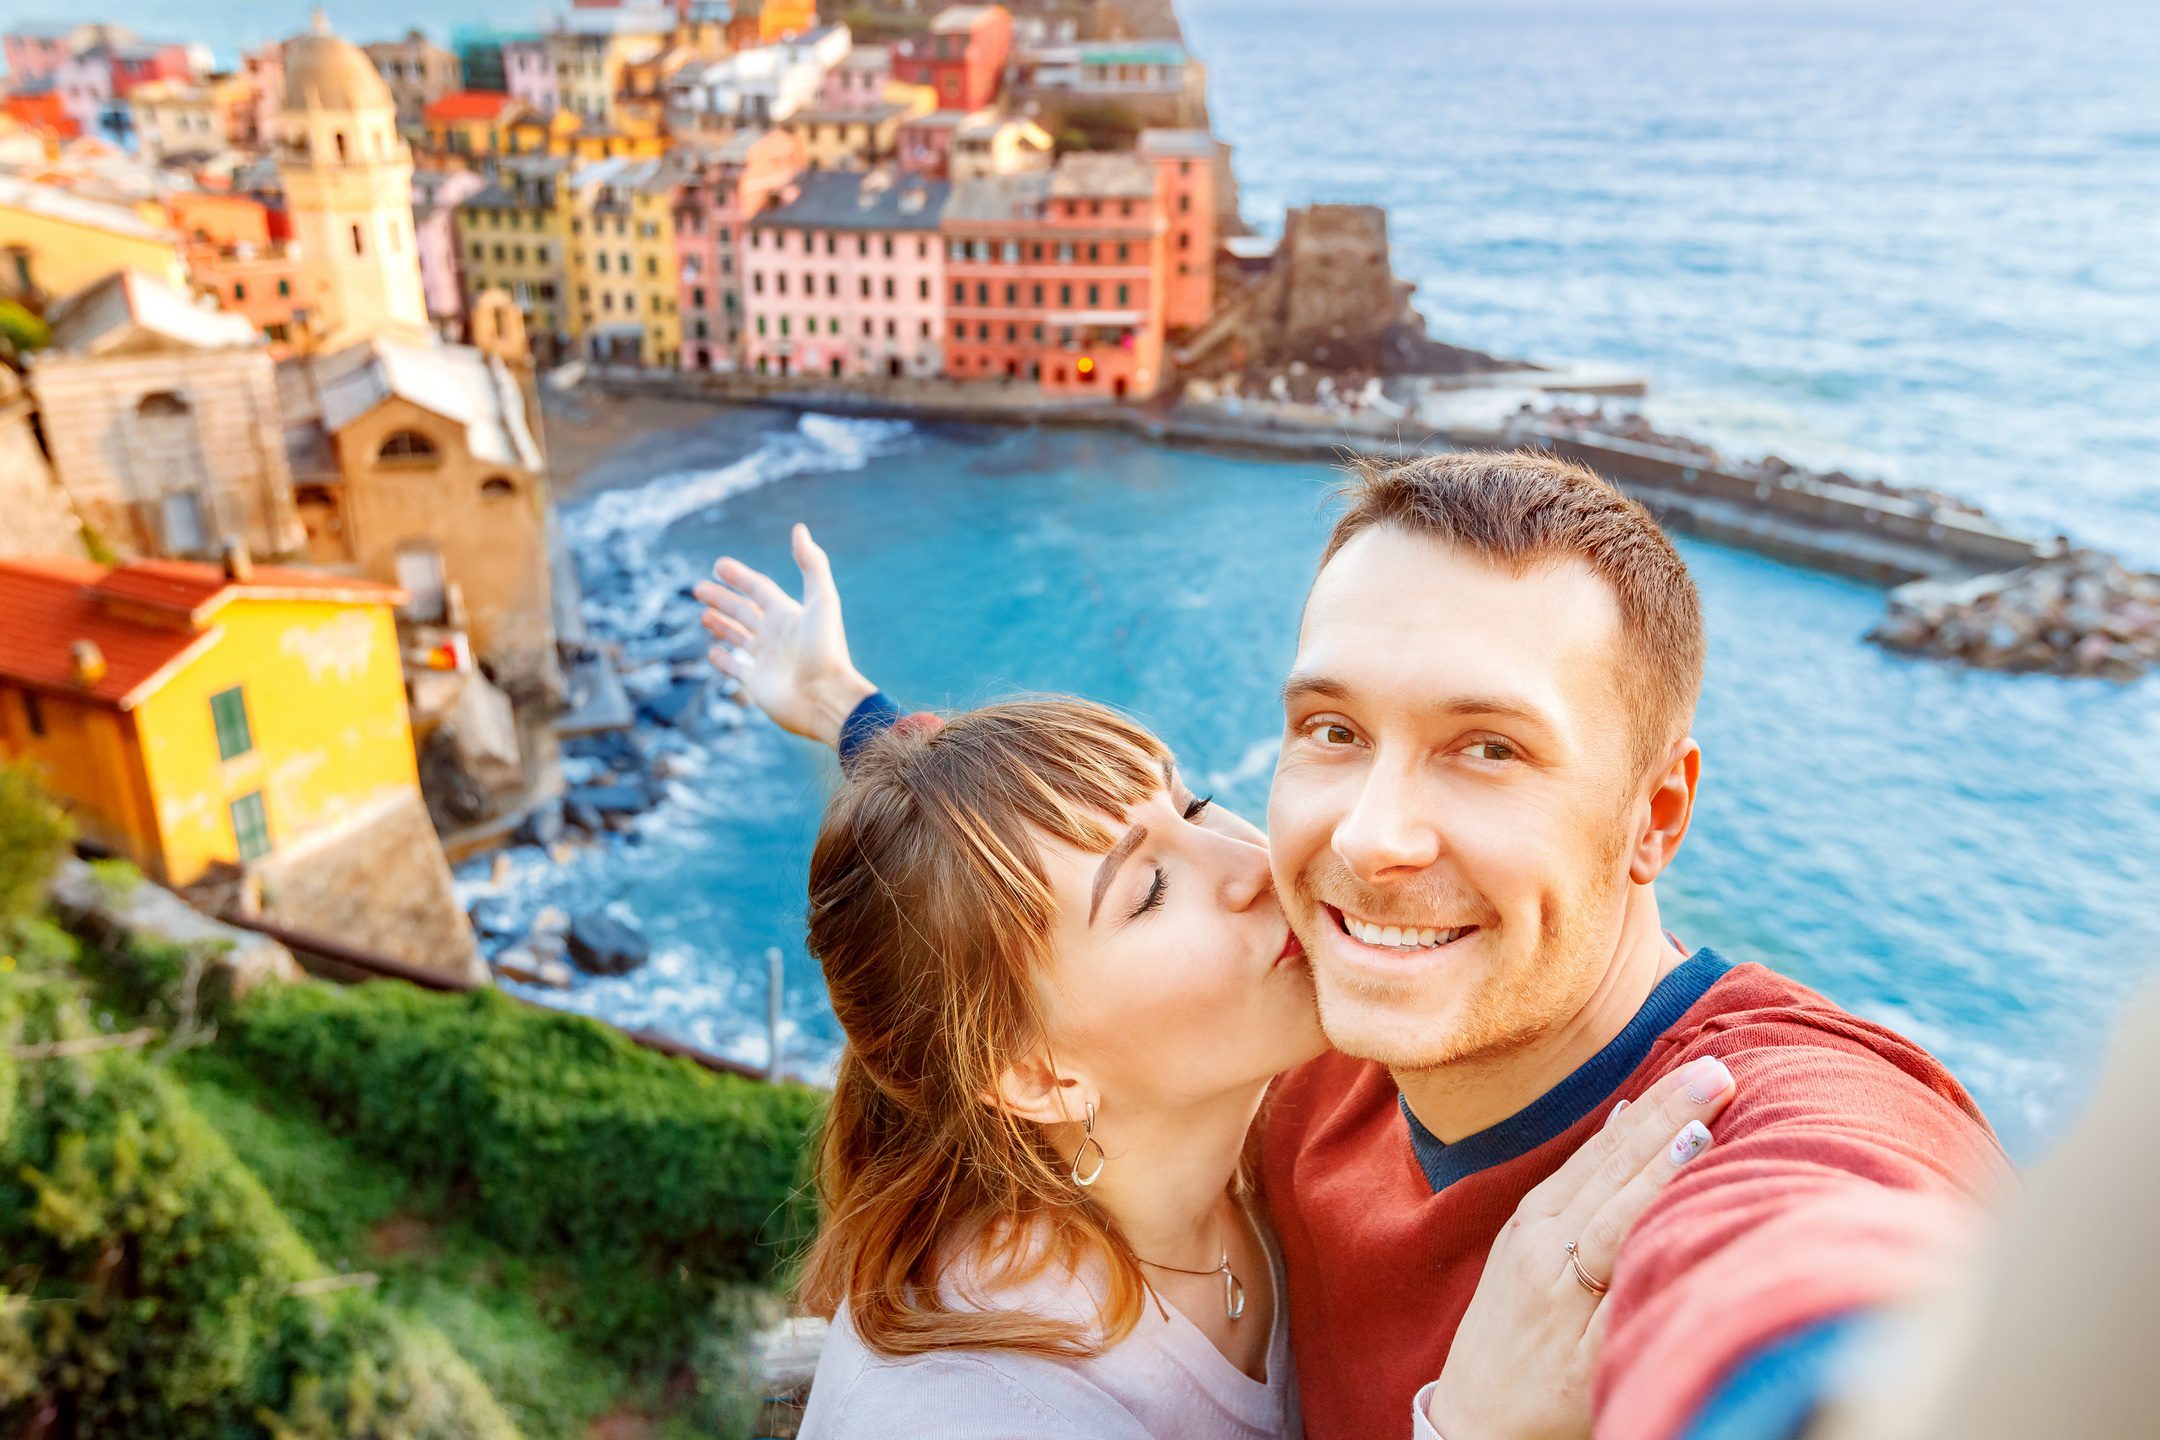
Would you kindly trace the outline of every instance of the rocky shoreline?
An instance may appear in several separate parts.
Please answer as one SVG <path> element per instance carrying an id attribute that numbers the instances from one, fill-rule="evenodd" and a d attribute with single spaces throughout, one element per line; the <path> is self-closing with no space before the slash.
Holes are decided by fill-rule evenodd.
<path id="1" fill-rule="evenodd" d="M 1890 592 L 1887 617 L 1869 632 L 1868 639 L 1891 650 L 1955 661 L 1987 669 L 2128 681 L 2160 665 L 2160 574 L 2132 572 L 2113 557 L 2092 549 L 2071 549 L 2022 569 L 1955 582 L 1919 581 Z"/>

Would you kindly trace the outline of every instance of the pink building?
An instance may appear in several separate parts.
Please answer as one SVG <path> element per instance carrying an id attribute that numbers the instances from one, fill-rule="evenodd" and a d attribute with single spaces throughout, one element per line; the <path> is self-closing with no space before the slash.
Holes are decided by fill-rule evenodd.
<path id="1" fill-rule="evenodd" d="M 423 292 L 430 320 L 455 337 L 465 314 L 465 299 L 460 254 L 454 230 L 453 213 L 459 204 L 485 187 L 488 181 L 475 170 L 415 170 L 412 181 L 412 204 L 416 253 L 420 268 Z"/>
<path id="2" fill-rule="evenodd" d="M 781 202 L 751 220 L 743 253 L 746 363 L 761 373 L 849 376 L 935 376 L 942 369 L 944 246 L 938 230 L 950 187 L 941 182 L 881 173 L 810 172 L 781 193 Z"/>
<path id="3" fill-rule="evenodd" d="M 701 155 L 677 193 L 673 219 L 680 289 L 681 367 L 694 370 L 734 370 L 740 365 L 745 324 L 741 263 L 748 221 L 766 208 L 773 195 L 791 182 L 805 167 L 804 143 L 793 132 L 743 130 L 718 149 Z"/>
<path id="4" fill-rule="evenodd" d="M 86 28 L 74 24 L 27 25 L 9 32 L 0 41 L 4 46 L 9 79 L 13 88 L 20 90 L 33 87 L 36 82 L 53 78 L 61 66 L 76 51 L 78 31 Z"/>
<path id="5" fill-rule="evenodd" d="M 84 133 L 120 140 L 133 128 L 133 117 L 123 102 L 136 87 L 159 79 L 190 79 L 197 70 L 187 46 L 138 42 L 116 27 L 84 27 L 83 31 L 96 39 L 58 62 L 51 75 L 64 107 Z"/>
<path id="6" fill-rule="evenodd" d="M 516 100 L 543 116 L 560 108 L 556 69 L 543 39 L 505 41 L 502 47 L 506 91 Z"/>
<path id="7" fill-rule="evenodd" d="M 886 46 L 861 46 L 853 49 L 839 64 L 827 72 L 818 109 L 853 112 L 873 109 L 885 103 L 885 88 L 893 79 L 892 51 Z"/>
<path id="8" fill-rule="evenodd" d="M 969 112 L 942 109 L 931 113 L 916 116 L 903 123 L 897 136 L 897 159 L 901 170 L 909 174 L 933 178 L 948 178 L 951 152 L 956 132 L 975 117 Z"/>

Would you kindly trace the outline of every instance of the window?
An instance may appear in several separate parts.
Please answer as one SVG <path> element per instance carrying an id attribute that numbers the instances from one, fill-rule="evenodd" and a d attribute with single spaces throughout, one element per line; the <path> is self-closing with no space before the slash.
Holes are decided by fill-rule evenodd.
<path id="1" fill-rule="evenodd" d="M 890 259 L 894 258 L 894 242 L 890 235 L 882 238 L 882 252 L 883 258 Z"/>
<path id="2" fill-rule="evenodd" d="M 1044 286 L 1039 283 L 1032 286 L 1032 303 L 1037 306 L 1043 305 L 1044 299 Z"/>
<path id="3" fill-rule="evenodd" d="M 40 697 L 33 691 L 25 690 L 21 692 L 25 716 L 29 732 L 33 737 L 43 737 L 47 732 Z"/>
<path id="4" fill-rule="evenodd" d="M 859 289 L 861 298 L 866 299 L 871 298 L 872 290 L 870 278 L 866 275 L 859 278 Z"/>
<path id="5" fill-rule="evenodd" d="M 963 341 L 966 337 L 966 327 L 964 322 L 954 322 L 954 339 Z"/>
<path id="6" fill-rule="evenodd" d="M 290 283 L 288 279 L 280 278 L 277 283 L 277 294 L 282 297 L 290 295 Z"/>
<path id="7" fill-rule="evenodd" d="M 231 802 L 230 813 L 238 854 L 243 863 L 254 861 L 268 854 L 271 848 L 262 794 L 256 790 Z"/>
<path id="8" fill-rule="evenodd" d="M 656 277 L 658 273 L 657 257 L 648 255 L 646 259 L 646 269 L 648 277 Z"/>
<path id="9" fill-rule="evenodd" d="M 779 333 L 781 337 L 787 337 L 790 333 L 790 317 L 784 316 L 779 317 Z"/>
<path id="10" fill-rule="evenodd" d="M 514 499 L 518 493 L 516 483 L 508 477 L 498 475 L 489 477 L 480 485 L 483 498 L 491 500 Z"/>
<path id="11" fill-rule="evenodd" d="M 1005 327 L 1005 340 L 1009 343 L 1017 342 L 1018 336 L 1018 329 L 1017 325 L 1008 323 Z"/>
<path id="12" fill-rule="evenodd" d="M 857 252 L 859 257 L 867 257 L 868 253 L 868 238 L 864 235 L 858 235 L 858 241 Z"/>
<path id="13" fill-rule="evenodd" d="M 839 291 L 837 273 L 828 273 L 826 277 L 826 292 L 829 297 L 837 297 Z"/>
<path id="14" fill-rule="evenodd" d="M 1125 284 L 1119 284 L 1116 288 L 1117 302 L 1120 307 L 1126 306 L 1129 302 L 1129 287 Z"/>
<path id="15" fill-rule="evenodd" d="M 1128 243 L 1120 243 L 1117 247 L 1117 260 L 1122 263 L 1129 260 L 1130 252 L 1130 247 Z"/>
<path id="16" fill-rule="evenodd" d="M 954 286 L 954 304 L 964 304 L 966 300 L 966 287 L 964 282 L 955 281 Z"/>
<path id="17" fill-rule="evenodd" d="M 692 300 L 694 309 L 702 309 L 706 307 L 706 293 L 702 287 L 693 287 Z"/>
<path id="18" fill-rule="evenodd" d="M 254 748 L 242 687 L 234 687 L 211 696 L 210 705 L 221 760 L 230 760 L 246 754 Z"/>
<path id="19" fill-rule="evenodd" d="M 986 343 L 990 338 L 990 325 L 986 322 L 978 323 L 978 339 Z"/>
<path id="20" fill-rule="evenodd" d="M 436 445 L 425 436 L 413 430 L 399 430 L 387 437 L 377 452 L 377 463 L 396 464 L 416 464 L 433 463 L 439 458 Z"/>
<path id="21" fill-rule="evenodd" d="M 930 287 L 930 281 L 926 278 L 920 278 L 918 284 L 919 299 L 926 301 L 930 299 L 931 292 Z"/>
<path id="22" fill-rule="evenodd" d="M 1100 286 L 1092 283 L 1087 286 L 1087 302 L 1091 308 L 1100 304 Z"/>
<path id="23" fill-rule="evenodd" d="M 1070 307 L 1072 303 L 1073 291 L 1071 284 L 1060 285 L 1060 293 L 1059 304 L 1063 307 Z"/>
<path id="24" fill-rule="evenodd" d="M 776 271 L 774 277 L 776 293 L 781 296 L 787 295 L 787 274 L 783 271 Z"/>
<path id="25" fill-rule="evenodd" d="M 976 289 L 978 304 L 987 306 L 990 302 L 990 295 L 988 283 L 978 282 Z"/>
<path id="26" fill-rule="evenodd" d="M 755 323 L 756 333 L 761 336 L 767 335 L 767 322 L 765 316 L 761 315 L 756 318 Z"/>
<path id="27" fill-rule="evenodd" d="M 1090 263 L 1098 262 L 1100 258 L 1100 246 L 1095 243 L 1090 243 L 1087 248 L 1087 258 Z"/>
<path id="28" fill-rule="evenodd" d="M 356 223 L 350 226 L 350 235 L 353 252 L 356 256 L 364 253 L 362 226 Z M 500 246 L 496 257 L 500 259 Z"/>
<path id="29" fill-rule="evenodd" d="M 1018 304 L 1018 288 L 1016 284 L 1008 283 L 1005 287 L 1005 303 L 1009 306 Z"/>
<path id="30" fill-rule="evenodd" d="M 751 277 L 752 283 L 752 290 L 754 294 L 762 294 L 764 290 L 764 276 L 762 272 L 753 272 Z"/>
<path id="31" fill-rule="evenodd" d="M 245 299 L 246 295 L 244 283 L 236 281 L 233 286 L 234 298 L 237 302 Z"/>

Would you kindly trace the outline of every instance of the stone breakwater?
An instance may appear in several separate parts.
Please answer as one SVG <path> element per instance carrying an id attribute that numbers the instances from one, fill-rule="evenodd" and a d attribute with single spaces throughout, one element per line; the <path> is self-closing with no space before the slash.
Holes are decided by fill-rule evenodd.
<path id="1" fill-rule="evenodd" d="M 2111 556 L 2089 549 L 2074 549 L 2016 570 L 1959 581 L 1919 581 L 1890 592 L 1886 617 L 1867 638 L 1892 650 L 1952 660 L 1990 669 L 2129 680 L 2160 664 L 2160 575 L 2131 571 Z"/>

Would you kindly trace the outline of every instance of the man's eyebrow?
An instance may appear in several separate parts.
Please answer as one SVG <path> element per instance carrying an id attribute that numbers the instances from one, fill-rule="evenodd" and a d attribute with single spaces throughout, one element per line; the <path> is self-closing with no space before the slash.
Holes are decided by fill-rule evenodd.
<path id="1" fill-rule="evenodd" d="M 1458 716 L 1467 715 L 1489 715 L 1517 719 L 1548 729 L 1555 728 L 1554 723 L 1545 711 L 1525 700 L 1501 695 L 1473 695 L 1451 697 L 1417 709 L 1429 714 Z M 1286 709 L 1299 700 L 1315 698 L 1342 701 L 1353 698 L 1352 687 L 1338 679 L 1319 672 L 1293 672 L 1284 683 L 1281 696 Z"/>
<path id="2" fill-rule="evenodd" d="M 1145 825 L 1136 825 L 1105 855 L 1098 869 L 1093 888 L 1088 923 L 1093 924 L 1108 885 L 1119 867 L 1147 838 L 1149 833 Z"/>

